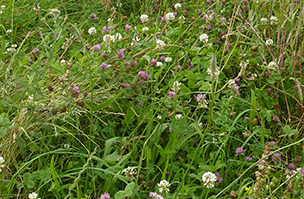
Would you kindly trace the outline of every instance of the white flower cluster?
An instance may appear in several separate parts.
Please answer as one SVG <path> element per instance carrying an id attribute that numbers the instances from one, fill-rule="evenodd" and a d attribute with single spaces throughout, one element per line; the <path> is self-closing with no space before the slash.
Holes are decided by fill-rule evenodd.
<path id="1" fill-rule="evenodd" d="M 272 63 L 271 61 L 268 65 L 269 68 L 273 68 L 277 67 L 277 64 L 276 63 L 272 61 Z"/>
<path id="2" fill-rule="evenodd" d="M 0 172 L 2 172 L 2 168 L 6 166 L 3 164 L 5 162 L 4 158 L 0 156 Z"/>
<path id="3" fill-rule="evenodd" d="M 175 17 L 174 13 L 167 13 L 165 16 L 166 21 L 172 21 L 176 18 Z"/>
<path id="4" fill-rule="evenodd" d="M 232 79 L 231 78 L 228 82 L 228 87 L 232 89 L 233 89 L 235 85 L 235 81 Z"/>
<path id="5" fill-rule="evenodd" d="M 170 185 L 169 182 L 165 181 L 167 180 L 163 180 L 159 183 L 158 184 L 158 185 L 160 193 L 165 194 L 167 194 L 170 190 L 169 189 Z"/>
<path id="6" fill-rule="evenodd" d="M 269 45 L 273 45 L 273 43 L 274 43 L 272 39 L 268 39 L 267 41 L 266 39 L 266 45 L 271 46 Z"/>
<path id="7" fill-rule="evenodd" d="M 218 181 L 217 180 L 217 179 L 216 175 L 210 172 L 205 172 L 207 173 L 204 173 L 202 177 L 203 183 L 203 185 L 207 187 L 208 188 L 213 188 L 214 186 L 214 182 Z"/>
<path id="8" fill-rule="evenodd" d="M 30 198 L 28 199 L 41 199 L 39 198 L 38 198 L 38 194 L 34 192 L 30 193 L 28 197 Z"/>
<path id="9" fill-rule="evenodd" d="M 143 23 L 148 22 L 148 15 L 144 14 L 143 13 L 140 17 L 140 19 L 142 22 Z"/>
<path id="10" fill-rule="evenodd" d="M 128 168 L 123 170 L 123 171 L 128 179 L 133 180 L 134 180 L 134 179 L 133 175 L 137 174 L 137 173 L 134 168 L 130 167 L 128 167 Z"/>
<path id="11" fill-rule="evenodd" d="M 268 19 L 266 18 L 261 18 L 261 20 L 260 21 L 262 25 L 266 25 L 268 23 Z"/>
<path id="12" fill-rule="evenodd" d="M 103 41 L 105 41 L 108 45 L 112 40 L 112 42 L 116 42 L 115 41 L 116 36 L 107 34 L 108 35 L 104 35 L 103 37 Z"/>
<path id="13" fill-rule="evenodd" d="M 180 85 L 182 84 L 177 81 L 175 81 L 172 86 L 172 91 L 176 92 L 180 90 Z"/>
<path id="14" fill-rule="evenodd" d="M 10 48 L 7 48 L 5 53 L 14 52 L 16 51 L 17 45 L 18 44 L 12 44 Z"/>
<path id="15" fill-rule="evenodd" d="M 199 40 L 202 42 L 207 43 L 208 41 L 208 35 L 205 33 L 203 33 L 203 34 L 199 36 Z"/>
<path id="16" fill-rule="evenodd" d="M 56 9 L 50 9 L 50 10 L 49 14 L 52 15 L 57 15 L 61 14 L 61 11 L 55 8 Z"/>
<path id="17" fill-rule="evenodd" d="M 156 40 L 156 46 L 157 44 L 156 49 L 161 50 L 165 49 L 164 48 L 165 42 L 159 39 Z"/>
<path id="18" fill-rule="evenodd" d="M 144 32 L 149 30 L 149 27 L 143 27 L 142 30 Z"/>
<path id="19" fill-rule="evenodd" d="M 273 16 L 271 16 L 270 19 L 270 24 L 273 25 L 277 24 L 278 21 L 277 17 Z"/>
<path id="20" fill-rule="evenodd" d="M 292 170 L 286 169 L 285 172 L 285 176 L 288 180 L 289 179 L 294 175 L 297 173 L 301 173 L 302 168 L 301 170 L 301 168 L 296 168 L 298 169 Z M 298 175 L 297 178 L 299 177 Z"/>
<path id="21" fill-rule="evenodd" d="M 170 57 L 166 57 L 164 61 L 167 62 L 171 62 L 172 60 L 172 58 Z"/>
<path id="22" fill-rule="evenodd" d="M 90 27 L 92 28 L 89 28 L 88 32 L 90 35 L 95 34 L 96 34 L 96 28 L 94 27 Z"/>
<path id="23" fill-rule="evenodd" d="M 181 4 L 180 3 L 176 3 L 174 6 L 175 9 L 177 9 L 181 8 Z"/>

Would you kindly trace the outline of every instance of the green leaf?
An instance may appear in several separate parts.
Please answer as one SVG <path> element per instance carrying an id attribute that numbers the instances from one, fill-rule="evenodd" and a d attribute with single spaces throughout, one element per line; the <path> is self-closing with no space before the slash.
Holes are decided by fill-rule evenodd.
<path id="1" fill-rule="evenodd" d="M 117 98 L 125 91 L 122 91 L 116 95 L 112 98 L 104 102 L 99 105 L 94 107 L 92 110 L 95 111 L 99 111 L 106 107 L 110 105 L 115 101 L 113 100 Z"/>
<path id="2" fill-rule="evenodd" d="M 124 191 L 118 191 L 114 196 L 115 199 L 123 199 L 123 198 L 132 196 L 133 193 L 136 188 L 136 184 L 134 182 L 130 182 L 132 183 L 129 183 L 126 187 Z"/>

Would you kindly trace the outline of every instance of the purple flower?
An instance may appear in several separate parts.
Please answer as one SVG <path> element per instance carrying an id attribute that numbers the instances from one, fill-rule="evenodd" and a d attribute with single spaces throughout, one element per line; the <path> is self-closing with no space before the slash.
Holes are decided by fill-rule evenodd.
<path id="1" fill-rule="evenodd" d="M 151 62 L 153 67 L 155 67 L 157 64 L 157 60 L 153 58 L 152 58 Z"/>
<path id="2" fill-rule="evenodd" d="M 235 152 L 237 154 L 241 155 L 244 151 L 242 147 L 238 147 Z"/>
<path id="3" fill-rule="evenodd" d="M 211 4 L 211 1 L 210 0 L 206 0 L 206 4 Z"/>
<path id="4" fill-rule="evenodd" d="M 32 52 L 31 54 L 34 54 L 40 51 L 39 50 L 38 48 L 35 48 Z"/>
<path id="5" fill-rule="evenodd" d="M 138 65 L 138 61 L 133 61 L 131 64 L 132 68 L 133 67 Z"/>
<path id="6" fill-rule="evenodd" d="M 219 171 L 218 173 L 217 171 L 215 174 L 217 178 L 217 181 L 215 182 L 221 183 L 223 179 L 220 175 Z"/>
<path id="7" fill-rule="evenodd" d="M 222 22 L 226 21 L 225 17 L 221 17 L 223 18 L 220 18 L 220 22 Z"/>
<path id="8" fill-rule="evenodd" d="M 293 163 L 288 163 L 290 164 L 286 167 L 290 170 L 295 170 L 295 165 Z"/>
<path id="9" fill-rule="evenodd" d="M 180 70 L 181 68 L 180 64 L 179 66 L 178 64 L 176 67 L 176 70 Z"/>
<path id="10" fill-rule="evenodd" d="M 201 20 L 204 20 L 207 16 L 205 13 L 201 18 Z"/>
<path id="11" fill-rule="evenodd" d="M 156 24 L 156 22 L 153 22 L 154 27 Z"/>
<path id="12" fill-rule="evenodd" d="M 169 132 L 172 132 L 172 127 L 169 127 Z"/>
<path id="13" fill-rule="evenodd" d="M 199 45 L 197 42 L 194 46 L 198 47 Z"/>
<path id="14" fill-rule="evenodd" d="M 249 117 L 246 116 L 245 119 L 247 121 L 249 121 Z"/>
<path id="15" fill-rule="evenodd" d="M 300 0 L 295 0 L 295 3 L 298 4 L 300 3 Z"/>
<path id="16" fill-rule="evenodd" d="M 108 68 L 108 65 L 106 63 L 102 63 L 100 67 L 100 68 L 104 69 L 104 70 Z"/>
<path id="17" fill-rule="evenodd" d="M 103 27 L 101 32 L 103 33 L 107 31 L 107 27 L 105 26 Z"/>
<path id="18" fill-rule="evenodd" d="M 129 87 L 130 85 L 128 83 L 124 83 L 121 85 L 125 88 Z"/>
<path id="19" fill-rule="evenodd" d="M 160 59 L 162 61 L 164 61 L 166 57 L 165 56 L 161 56 Z"/>
<path id="20" fill-rule="evenodd" d="M 79 88 L 76 86 L 74 86 L 73 89 L 74 93 L 79 94 L 80 92 Z"/>
<path id="21" fill-rule="evenodd" d="M 235 84 L 234 86 L 236 90 L 239 90 L 240 86 L 239 86 Z"/>
<path id="22" fill-rule="evenodd" d="M 201 14 L 202 12 L 202 10 L 200 9 L 198 9 L 198 14 Z"/>
<path id="23" fill-rule="evenodd" d="M 131 30 L 130 29 L 131 27 L 128 23 L 125 27 L 125 31 Z"/>
<path id="24" fill-rule="evenodd" d="M 202 122 L 199 122 L 198 125 L 200 128 L 202 126 Z"/>
<path id="25" fill-rule="evenodd" d="M 93 46 L 92 45 L 92 49 L 95 51 L 102 49 L 101 48 L 100 44 L 98 44 Z"/>
<path id="26" fill-rule="evenodd" d="M 206 99 L 206 96 L 203 94 L 198 94 L 196 97 L 196 101 L 199 102 L 203 99 Z"/>
<path id="27" fill-rule="evenodd" d="M 171 98 L 175 96 L 175 92 L 171 91 L 169 91 L 168 97 Z"/>
<path id="28" fill-rule="evenodd" d="M 139 75 L 144 78 L 146 73 L 143 71 L 139 71 L 138 74 Z"/>
<path id="29" fill-rule="evenodd" d="M 251 157 L 247 156 L 245 157 L 245 161 L 249 161 L 253 160 Z"/>
<path id="30" fill-rule="evenodd" d="M 139 101 L 139 103 L 138 101 L 136 105 L 141 106 L 143 102 L 141 101 Z"/>
<path id="31" fill-rule="evenodd" d="M 102 194 L 100 197 L 100 199 L 110 199 L 110 197 L 109 193 L 104 193 L 106 194 Z"/>
<path id="32" fill-rule="evenodd" d="M 272 120 L 278 122 L 280 122 L 280 120 L 278 116 L 277 115 L 273 117 Z"/>
<path id="33" fill-rule="evenodd" d="M 166 175 L 169 175 L 171 173 L 168 171 L 166 171 Z"/>
<path id="34" fill-rule="evenodd" d="M 279 153 L 274 153 L 272 156 L 272 160 L 273 162 L 277 162 L 281 160 L 281 154 Z"/>
<path id="35" fill-rule="evenodd" d="M 125 49 L 120 49 L 122 50 L 118 50 L 117 53 L 117 57 L 122 60 L 125 58 L 124 54 L 123 54 Z"/>
<path id="36" fill-rule="evenodd" d="M 270 144 L 272 146 L 276 145 L 275 144 L 275 141 L 271 141 Z"/>
<path id="37" fill-rule="evenodd" d="M 105 51 L 101 53 L 102 58 L 103 57 L 107 56 L 105 52 Z"/>
<path id="38" fill-rule="evenodd" d="M 304 175 L 304 167 L 301 171 L 301 176 L 303 179 Z"/>
<path id="39" fill-rule="evenodd" d="M 108 30 L 113 30 L 114 28 L 114 26 L 110 26 L 109 25 Z"/>
<path id="40" fill-rule="evenodd" d="M 160 195 L 159 195 L 155 192 L 150 192 L 150 194 L 149 194 L 152 199 L 165 199 Z"/>
<path id="41" fill-rule="evenodd" d="M 236 84 L 240 82 L 240 78 L 236 78 L 238 79 L 235 79 L 235 82 Z"/>
<path id="42" fill-rule="evenodd" d="M 92 13 L 91 17 L 92 19 L 96 19 L 96 14 Z"/>

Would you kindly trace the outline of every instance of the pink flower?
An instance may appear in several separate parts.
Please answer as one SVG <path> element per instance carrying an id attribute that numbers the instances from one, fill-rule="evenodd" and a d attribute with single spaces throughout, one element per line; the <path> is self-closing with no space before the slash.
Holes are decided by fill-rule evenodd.
<path id="1" fill-rule="evenodd" d="M 277 162 L 281 160 L 281 154 L 279 153 L 274 153 L 272 156 L 272 160 L 273 162 Z"/>
<path id="2" fill-rule="evenodd" d="M 128 83 L 124 83 L 121 85 L 125 88 L 129 87 L 130 85 Z"/>
<path id="3" fill-rule="evenodd" d="M 106 194 L 102 194 L 100 197 L 100 199 L 110 199 L 110 197 L 109 193 L 104 193 Z"/>
<path id="4" fill-rule="evenodd" d="M 74 93 L 79 94 L 80 92 L 79 88 L 76 86 L 74 86 L 73 89 Z"/>
<path id="5" fill-rule="evenodd" d="M 286 167 L 291 170 L 295 170 L 295 165 L 292 163 L 288 163 L 290 164 Z"/>
<path id="6" fill-rule="evenodd" d="M 168 97 L 171 98 L 175 96 L 175 92 L 171 91 L 169 91 Z"/>
<path id="7" fill-rule="evenodd" d="M 242 147 L 238 147 L 235 152 L 237 154 L 241 155 L 244 151 Z"/>
<path id="8" fill-rule="evenodd" d="M 142 105 L 142 101 L 139 101 L 139 103 L 138 101 L 136 105 L 141 106 Z"/>
<path id="9" fill-rule="evenodd" d="M 217 178 L 217 181 L 215 182 L 221 183 L 223 179 L 220 175 L 219 171 L 218 173 L 217 171 L 215 174 Z"/>
<path id="10" fill-rule="evenodd" d="M 155 67 L 157 64 L 157 60 L 153 58 L 152 58 L 151 62 L 153 67 Z"/>
<path id="11" fill-rule="evenodd" d="M 91 17 L 92 19 L 96 19 L 96 14 L 92 13 Z"/>
<path id="12" fill-rule="evenodd" d="M 103 33 L 107 31 L 107 27 L 105 26 L 103 27 L 101 32 Z"/>
<path id="13" fill-rule="evenodd" d="M 104 70 L 108 68 L 108 65 L 106 63 L 102 63 L 100 67 L 100 68 L 104 69 Z"/>
<path id="14" fill-rule="evenodd" d="M 31 54 L 35 54 L 36 53 L 40 51 L 38 50 L 40 49 L 36 48 L 31 52 Z"/>
<path id="15" fill-rule="evenodd" d="M 114 26 L 110 26 L 109 25 L 108 30 L 113 30 L 114 28 Z"/>
<path id="16" fill-rule="evenodd" d="M 102 49 L 101 48 L 100 44 L 98 44 L 93 46 L 92 45 L 92 49 L 95 51 Z"/>
<path id="17" fill-rule="evenodd" d="M 117 51 L 117 57 L 122 60 L 125 58 L 125 57 L 123 53 L 124 53 L 124 49 L 120 49 L 122 50 Z"/>
<path id="18" fill-rule="evenodd" d="M 249 161 L 254 160 L 250 157 L 246 156 L 245 159 L 245 161 Z"/>
<path id="19" fill-rule="evenodd" d="M 196 101 L 199 102 L 203 99 L 206 99 L 206 96 L 203 94 L 198 94 L 196 97 Z"/>
<path id="20" fill-rule="evenodd" d="M 162 61 L 164 61 L 166 57 L 165 56 L 161 56 L 160 59 Z"/>
<path id="21" fill-rule="evenodd" d="M 129 31 L 131 27 L 128 23 L 125 27 L 125 31 Z"/>

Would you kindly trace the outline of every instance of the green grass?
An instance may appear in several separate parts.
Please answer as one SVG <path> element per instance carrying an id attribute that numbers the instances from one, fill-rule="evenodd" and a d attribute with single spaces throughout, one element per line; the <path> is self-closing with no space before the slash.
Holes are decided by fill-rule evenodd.
<path id="1" fill-rule="evenodd" d="M 108 198 L 103 194 L 107 193 L 113 198 L 233 198 L 303 198 L 304 157 L 303 118 L 303 35 L 303 2 L 289 1 L 210 1 L 212 2 L 184 0 L 178 10 L 173 6 L 179 1 L 88 1 L 84 0 L 50 1 L 5 1 L 1 3 L 0 28 L 0 79 L 1 83 L 0 106 L 0 198 L 29 198 L 34 191 L 41 198 Z M 176 12 L 175 20 L 164 21 L 166 13 Z M 202 179 L 211 172 L 216 180 L 208 183 Z M 108 34 L 116 39 L 108 44 L 103 37 Z M 141 22 L 141 14 L 148 14 L 148 22 Z M 164 180 L 171 184 L 166 188 L 159 185 Z M 208 41 L 202 41 L 200 35 L 208 34 Z M 88 30 L 94 26 L 96 34 L 89 34 Z M 157 40 L 162 40 L 166 45 L 157 46 Z M 130 30 L 125 30 L 127 23 L 131 26 Z M 92 13 L 96 13 L 96 19 L 91 18 Z M 169 56 L 173 61 L 165 61 Z M 160 196 L 152 196 L 154 191 Z"/>

